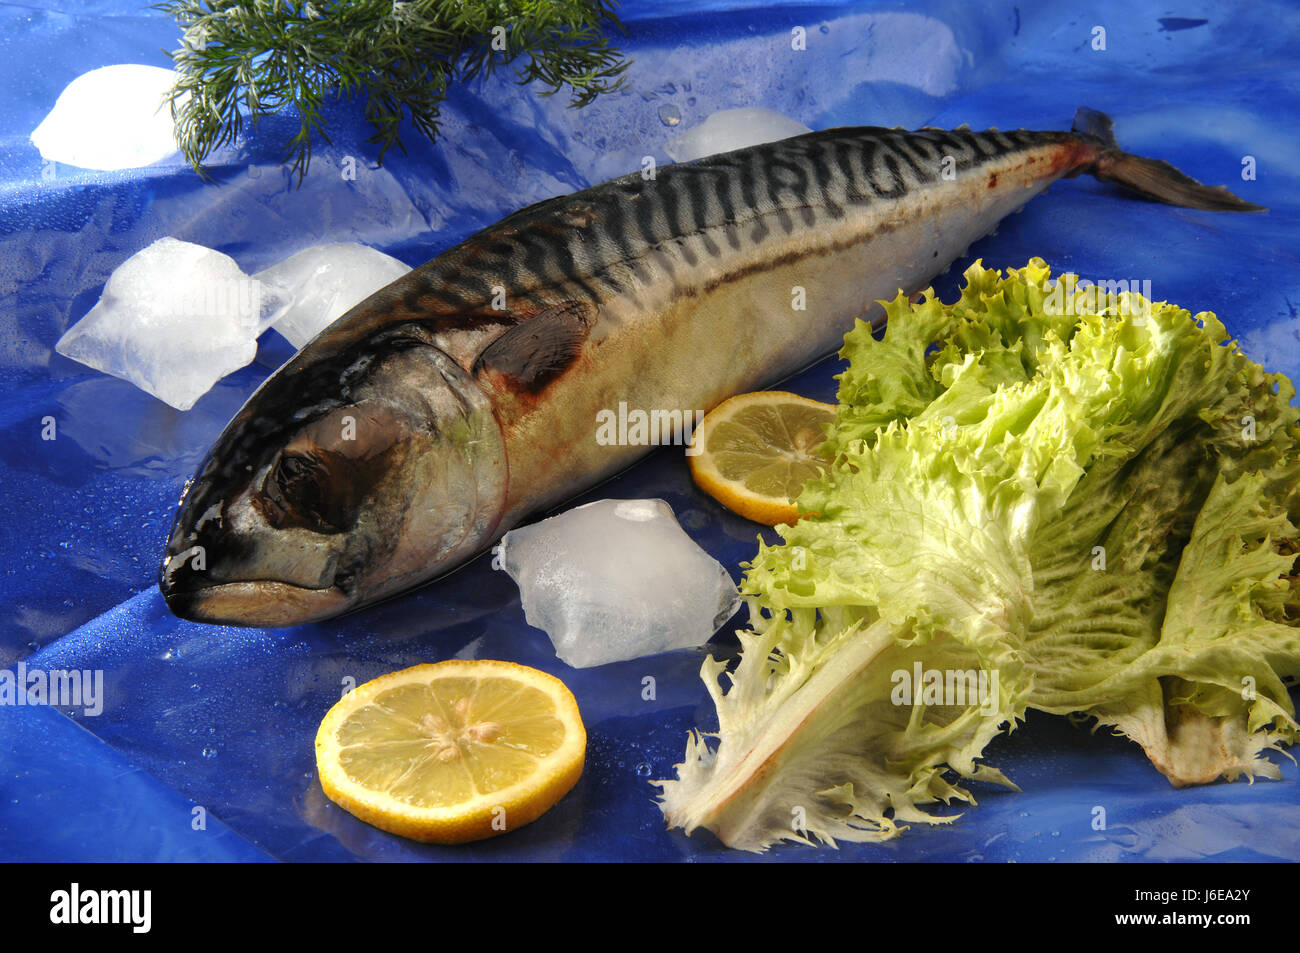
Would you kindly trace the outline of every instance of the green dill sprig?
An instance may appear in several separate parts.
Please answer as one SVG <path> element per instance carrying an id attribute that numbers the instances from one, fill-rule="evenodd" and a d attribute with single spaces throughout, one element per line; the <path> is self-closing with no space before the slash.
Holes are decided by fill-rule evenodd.
<path id="1" fill-rule="evenodd" d="M 246 116 L 255 127 L 261 118 L 293 106 L 301 123 L 285 154 L 300 182 L 308 169 L 315 139 L 330 142 L 321 113 L 328 100 L 364 98 L 364 114 L 375 130 L 368 141 L 379 144 L 379 162 L 393 145 L 405 152 L 398 130 L 406 114 L 421 134 L 437 139 L 441 107 L 451 86 L 511 64 L 521 84 L 538 82 L 547 96 L 569 87 L 572 106 L 579 107 L 621 87 L 627 64 L 602 30 L 606 23 L 624 32 L 611 0 L 219 0 L 166 0 L 155 7 L 171 15 L 184 30 L 180 47 L 170 54 L 179 77 L 171 92 L 171 108 L 182 155 L 201 174 L 212 151 L 241 137 Z"/>

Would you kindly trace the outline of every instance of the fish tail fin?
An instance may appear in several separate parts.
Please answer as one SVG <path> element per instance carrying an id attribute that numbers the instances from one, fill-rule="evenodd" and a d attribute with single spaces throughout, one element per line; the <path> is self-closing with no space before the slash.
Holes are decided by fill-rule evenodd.
<path id="1" fill-rule="evenodd" d="M 1266 211 L 1266 207 L 1242 200 L 1223 187 L 1207 186 L 1186 175 L 1167 162 L 1125 153 L 1119 147 L 1113 135 L 1113 121 L 1105 113 L 1082 106 L 1076 113 L 1072 132 L 1095 146 L 1099 152 L 1096 160 L 1085 170 L 1102 181 L 1113 182 L 1153 200 L 1177 206 L 1204 210 L 1245 212 Z"/>

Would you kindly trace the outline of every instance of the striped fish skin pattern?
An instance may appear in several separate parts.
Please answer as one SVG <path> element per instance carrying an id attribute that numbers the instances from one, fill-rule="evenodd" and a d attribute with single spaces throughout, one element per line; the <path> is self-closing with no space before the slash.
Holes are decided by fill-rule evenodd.
<path id="1" fill-rule="evenodd" d="M 593 297 L 619 289 L 617 268 L 637 265 L 672 242 L 680 252 L 665 259 L 669 279 L 680 280 L 704 258 L 721 258 L 771 238 L 852 219 L 868 209 L 879 211 L 914 192 L 941 185 L 986 166 L 995 168 L 1021 154 L 1071 143 L 1070 135 L 1062 133 L 924 130 L 913 132 L 864 127 L 826 131 L 663 168 L 650 180 L 636 173 L 567 197 L 558 211 L 551 201 L 529 207 L 479 234 L 472 242 L 427 265 L 422 286 L 455 306 L 478 307 L 507 270 L 518 287 L 529 290 L 564 283 Z"/>
<path id="2" fill-rule="evenodd" d="M 1085 133 L 861 128 L 831 129 L 622 178 L 519 210 L 376 293 L 323 332 L 263 384 L 217 439 L 182 499 L 161 566 L 160 586 L 170 608 L 182 617 L 230 624 L 279 626 L 327 618 L 414 588 L 461 565 L 520 522 L 583 491 L 635 461 L 649 447 L 609 445 L 596 438 L 598 414 L 617 409 L 707 411 L 732 394 L 771 385 L 837 349 L 856 320 L 881 317 L 877 300 L 918 291 L 1000 221 L 1059 178 L 1090 170 L 1107 155 L 1108 143 Z"/>
<path id="3" fill-rule="evenodd" d="M 791 249 L 791 238 L 829 227 L 856 244 L 868 240 L 877 226 L 887 226 L 897 205 L 915 194 L 944 187 L 955 196 L 964 193 L 967 178 L 989 169 L 1011 168 L 1064 146 L 1066 160 L 1083 151 L 1078 140 L 1065 133 L 923 130 L 917 132 L 865 127 L 824 131 L 661 169 L 650 179 L 635 173 L 563 198 L 547 201 L 515 213 L 410 275 L 399 309 L 374 315 L 370 327 L 406 318 L 419 321 L 431 311 L 486 314 L 494 288 L 505 288 L 515 303 L 566 300 L 606 301 L 612 295 L 626 296 L 639 305 L 661 306 L 665 296 L 709 293 L 721 282 L 739 280 L 771 264 L 787 264 L 794 256 L 835 253 L 837 245 Z M 435 339 L 449 354 L 475 350 L 484 337 L 449 327 Z M 775 261 L 746 252 L 783 248 Z M 514 310 L 495 315 L 506 321 L 517 320 Z"/>

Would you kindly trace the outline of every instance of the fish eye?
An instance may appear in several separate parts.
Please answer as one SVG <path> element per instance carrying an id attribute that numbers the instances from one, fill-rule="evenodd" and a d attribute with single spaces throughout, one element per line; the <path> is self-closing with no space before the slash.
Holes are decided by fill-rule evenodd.
<path id="1" fill-rule="evenodd" d="M 281 454 L 265 480 L 262 493 L 263 513 L 273 526 L 297 525 L 323 533 L 339 532 L 347 526 L 349 506 L 333 490 L 333 481 L 329 464 L 320 456 L 306 453 L 286 452 Z"/>

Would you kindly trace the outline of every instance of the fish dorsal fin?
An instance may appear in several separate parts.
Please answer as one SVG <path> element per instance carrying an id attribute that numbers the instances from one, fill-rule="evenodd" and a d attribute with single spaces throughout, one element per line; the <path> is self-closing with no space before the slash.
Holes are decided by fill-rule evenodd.
<path id="1" fill-rule="evenodd" d="M 595 317 L 595 309 L 589 304 L 573 301 L 567 301 L 547 309 L 508 330 L 486 347 L 474 363 L 473 372 L 476 376 L 499 376 L 512 389 L 537 393 L 566 371 L 578 357 Z"/>

